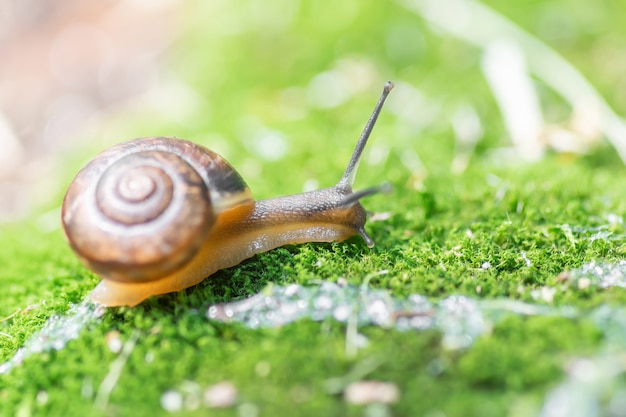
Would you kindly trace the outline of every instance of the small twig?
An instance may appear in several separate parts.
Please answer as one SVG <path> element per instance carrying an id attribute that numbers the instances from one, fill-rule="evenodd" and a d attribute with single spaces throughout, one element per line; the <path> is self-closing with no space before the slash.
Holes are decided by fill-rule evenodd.
<path id="1" fill-rule="evenodd" d="M 120 377 L 124 367 L 134 348 L 139 337 L 139 331 L 134 331 L 125 343 L 119 356 L 111 363 L 108 374 L 105 377 L 99 387 L 95 400 L 96 407 L 103 411 L 107 407 L 110 396 Z"/>
<path id="2" fill-rule="evenodd" d="M 626 122 L 611 107 L 592 84 L 571 64 L 545 43 L 538 39 L 506 17 L 487 6 L 475 0 L 397 0 L 397 2 L 420 15 L 433 26 L 468 43 L 484 49 L 494 41 L 504 39 L 514 40 L 523 50 L 529 67 L 529 71 L 559 94 L 574 107 L 580 103 L 590 103 L 596 105 L 601 114 L 601 130 L 616 150 L 622 160 L 626 163 Z"/>
<path id="3" fill-rule="evenodd" d="M 5 318 L 0 319 L 0 323 L 7 321 L 14 317 L 22 311 L 19 307 L 16 311 L 8 316 L 4 317 Z"/>
<path id="4" fill-rule="evenodd" d="M 355 357 L 357 353 L 358 349 L 357 343 L 358 333 L 358 322 L 357 311 L 352 311 L 348 320 L 346 328 L 345 351 L 347 357 L 351 359 Z"/>

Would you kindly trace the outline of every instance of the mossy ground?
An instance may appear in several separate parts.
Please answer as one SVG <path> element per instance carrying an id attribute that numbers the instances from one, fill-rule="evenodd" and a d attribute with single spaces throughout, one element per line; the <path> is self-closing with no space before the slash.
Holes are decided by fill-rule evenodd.
<path id="1" fill-rule="evenodd" d="M 291 26 L 277 28 L 236 7 L 224 6 L 220 13 L 241 19 L 246 30 L 226 35 L 205 25 L 210 6 L 188 6 L 187 31 L 172 53 L 170 69 L 207 100 L 190 112 L 184 126 L 141 109 L 112 119 L 112 129 L 128 138 L 156 134 L 190 138 L 211 147 L 214 139 L 232 164 L 240 169 L 258 198 L 296 192 L 312 177 L 322 186 L 331 185 L 340 174 L 379 90 L 361 92 L 337 108 L 312 110 L 302 119 L 287 119 L 280 111 L 278 90 L 291 85 L 305 86 L 315 74 L 333 67 L 341 56 L 364 56 L 382 77 L 411 84 L 451 107 L 460 102 L 478 106 L 486 133 L 465 173 L 454 175 L 449 170 L 454 142 L 447 120 L 438 119 L 418 135 L 406 130 L 389 111 L 383 111 L 370 146 L 387 147 L 390 153 L 382 163 L 362 163 L 356 188 L 389 179 L 395 187 L 391 196 L 369 198 L 364 204 L 371 211 L 392 213 L 389 219 L 367 224 L 376 246 L 370 251 L 358 237 L 343 243 L 289 246 L 262 254 L 215 275 L 189 290 L 150 299 L 136 308 L 112 309 L 62 350 L 33 356 L 0 379 L 0 415 L 131 416 L 168 414 L 160 405 L 161 394 L 192 380 L 204 387 L 227 379 L 237 386 L 240 403 L 254 403 L 261 415 L 361 415 L 377 411 L 346 404 L 331 382 L 342 384 L 365 378 L 394 382 L 402 395 L 390 411 L 395 415 L 495 416 L 536 414 L 548 390 L 563 378 L 563 367 L 569 357 L 596 353 L 604 335 L 586 319 L 510 316 L 464 352 L 443 351 L 438 332 L 401 332 L 378 328 L 360 328 L 370 342 L 354 356 L 346 352 L 346 327 L 341 323 L 301 321 L 276 329 L 252 330 L 239 325 L 210 322 L 205 315 L 206 306 L 255 294 L 270 282 L 311 284 L 343 277 L 356 285 L 373 272 L 389 271 L 372 277 L 369 284 L 403 297 L 416 292 L 435 299 L 458 293 L 486 299 L 502 297 L 534 302 L 531 291 L 557 284 L 559 274 L 592 260 L 617 261 L 626 256 L 626 240 L 589 239 L 584 230 L 608 224 L 607 216 L 626 216 L 626 169 L 608 146 L 582 157 L 551 155 L 534 164 L 498 164 L 488 157 L 491 148 L 502 145 L 502 123 L 476 67 L 478 51 L 429 31 L 420 19 L 395 4 L 359 1 L 359 13 L 340 8 L 331 14 L 313 2 L 303 2 Z M 49 225 L 62 196 L 48 211 L 31 221 L 3 227 L 0 233 L 0 318 L 21 311 L 0 324 L 0 362 L 8 359 L 52 314 L 65 312 L 71 304 L 81 302 L 99 279 L 82 267 L 65 243 L 60 228 Z M 585 59 L 585 54 L 626 41 L 625 15 L 611 12 L 614 3 L 552 2 L 538 4 L 517 3 L 504 13 L 532 31 L 540 31 L 532 19 L 549 9 L 569 13 L 574 29 L 566 40 L 554 38 L 551 43 L 592 78 L 622 114 L 626 108 L 622 90 L 610 88 L 611 73 L 601 61 Z M 253 116 L 256 124 L 283 132 L 290 145 L 285 155 L 277 160 L 261 160 L 244 140 L 234 140 Z M 105 407 L 95 405 L 95 393 L 119 354 L 108 349 L 106 335 L 117 330 L 124 341 L 136 337 L 136 344 Z M 605 303 L 620 305 L 626 301 L 624 289 L 601 290 L 572 288 L 555 293 L 554 304 L 590 308 Z M 390 53 L 385 41 L 395 26 L 422 36 L 417 50 L 407 42 L 407 54 Z M 587 8 L 614 36 L 607 42 L 602 32 L 582 29 Z M 402 161 L 408 151 L 419 154 L 427 174 L 412 172 Z M 94 149 L 82 150 L 60 180 L 67 182 Z M 625 236 L 624 225 L 614 221 L 609 227 L 614 236 Z M 212 415 L 235 415 L 243 409 L 211 410 Z M 207 415 L 207 409 L 201 408 L 184 415 Z M 217 75 L 210 67 L 218 62 L 221 69 Z"/>

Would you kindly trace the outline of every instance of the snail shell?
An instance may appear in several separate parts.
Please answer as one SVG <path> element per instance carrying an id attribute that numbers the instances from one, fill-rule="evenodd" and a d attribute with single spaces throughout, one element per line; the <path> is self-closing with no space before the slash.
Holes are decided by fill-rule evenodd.
<path id="1" fill-rule="evenodd" d="M 62 210 L 64 229 L 68 241 L 83 262 L 96 273 L 114 281 L 125 282 L 143 282 L 156 280 L 169 274 L 190 260 L 200 248 L 219 213 L 234 206 L 252 203 L 252 196 L 242 177 L 218 154 L 191 142 L 161 137 L 139 138 L 113 147 L 93 160 L 82 169 L 67 191 Z"/>

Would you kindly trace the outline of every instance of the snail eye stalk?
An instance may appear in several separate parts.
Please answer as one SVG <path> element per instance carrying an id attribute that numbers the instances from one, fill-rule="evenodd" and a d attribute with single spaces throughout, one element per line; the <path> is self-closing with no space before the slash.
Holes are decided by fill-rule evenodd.
<path id="1" fill-rule="evenodd" d="M 343 187 L 347 186 L 352 187 L 355 179 L 361 157 L 364 149 L 387 97 L 394 87 L 392 82 L 388 81 L 385 85 L 382 93 L 358 140 L 357 144 L 344 174 L 337 185 Z"/>

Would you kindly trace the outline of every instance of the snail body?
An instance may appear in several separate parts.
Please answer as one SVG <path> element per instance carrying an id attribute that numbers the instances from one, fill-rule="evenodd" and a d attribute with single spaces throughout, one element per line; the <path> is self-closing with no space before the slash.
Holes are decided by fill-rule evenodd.
<path id="1" fill-rule="evenodd" d="M 393 84 L 387 83 L 377 105 L 364 130 L 342 179 L 333 187 L 298 194 L 255 201 L 245 182 L 232 166 L 217 154 L 201 146 L 184 140 L 160 137 L 141 138 L 117 145 L 103 152 L 82 169 L 68 188 L 62 207 L 62 223 L 67 240 L 82 262 L 103 279 L 90 294 L 91 300 L 107 306 L 136 305 L 150 296 L 178 291 L 194 285 L 219 270 L 233 266 L 254 255 L 288 244 L 342 241 L 359 233 L 371 248 L 373 242 L 365 231 L 366 212 L 359 201 L 362 197 L 384 191 L 384 186 L 353 192 L 352 185 L 361 154 L 381 108 Z"/>

